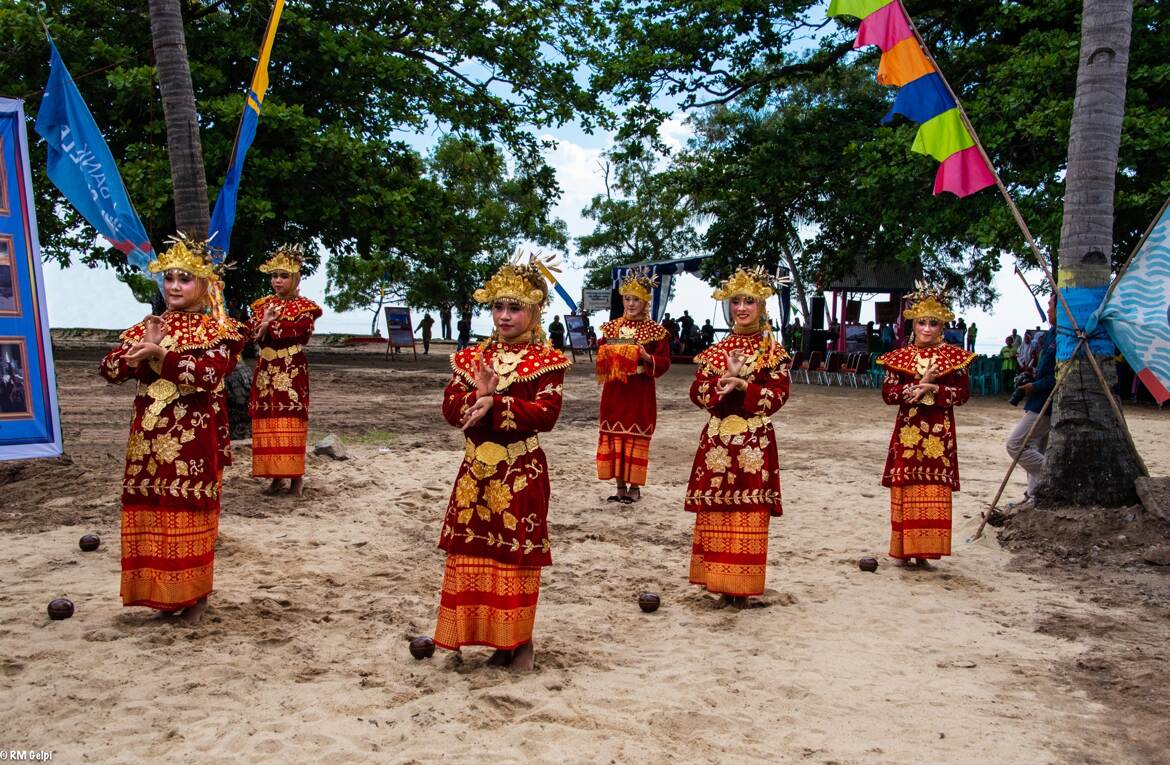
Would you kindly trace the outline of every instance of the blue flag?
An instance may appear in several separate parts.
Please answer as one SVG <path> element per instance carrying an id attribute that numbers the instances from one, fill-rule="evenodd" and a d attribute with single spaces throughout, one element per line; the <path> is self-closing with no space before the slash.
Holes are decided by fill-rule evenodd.
<path id="1" fill-rule="evenodd" d="M 255 137 L 259 118 L 268 85 L 268 65 L 276 31 L 284 5 L 284 0 L 276 0 L 262 42 L 253 78 L 246 96 L 244 111 L 223 185 L 217 198 L 210 222 L 211 245 L 218 261 L 227 257 L 236 211 L 238 190 L 245 157 Z"/>
<path id="2" fill-rule="evenodd" d="M 1098 323 L 1105 328 L 1142 382 L 1160 404 L 1170 400 L 1170 201 L 1167 201 L 1158 219 L 1127 268 L 1117 281 L 1108 299 L 1092 316 L 1085 331 L 1092 333 Z"/>
<path id="3" fill-rule="evenodd" d="M 129 263 L 144 272 L 154 253 L 145 229 L 132 204 L 108 147 L 50 37 L 51 55 L 50 74 L 35 126 L 35 131 L 45 139 L 48 147 L 47 173 L 50 179 L 90 224 L 118 250 L 125 254 Z"/>

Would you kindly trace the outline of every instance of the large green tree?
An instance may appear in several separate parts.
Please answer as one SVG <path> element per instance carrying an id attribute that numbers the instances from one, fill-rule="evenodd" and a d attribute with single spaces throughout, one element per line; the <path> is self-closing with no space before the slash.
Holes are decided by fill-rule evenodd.
<path id="1" fill-rule="evenodd" d="M 596 288 L 610 286 L 611 268 L 627 264 L 666 260 L 695 254 L 698 250 L 698 236 L 691 222 L 693 212 L 683 190 L 672 173 L 657 171 L 654 154 L 623 149 L 610 155 L 619 159 L 616 163 L 607 159 L 601 167 L 605 184 L 605 193 L 596 195 L 582 212 L 583 216 L 596 222 L 594 231 L 577 239 L 577 253 L 585 259 L 589 273 L 587 285 Z"/>
<path id="2" fill-rule="evenodd" d="M 370 308 L 377 314 L 389 295 L 419 309 L 454 310 L 466 315 L 472 312 L 472 294 L 521 241 L 563 250 L 566 243 L 565 224 L 550 214 L 560 192 L 553 171 L 539 159 L 509 161 L 495 145 L 462 133 L 441 138 L 426 160 L 424 175 L 409 203 L 413 214 L 403 214 L 404 221 L 415 221 L 410 232 L 380 246 L 374 254 L 336 254 L 328 264 L 330 306 L 338 310 Z"/>
<path id="3" fill-rule="evenodd" d="M 399 4 L 292 0 L 286 6 L 272 55 L 271 84 L 259 129 L 244 171 L 231 255 L 238 266 L 228 277 L 229 297 L 242 302 L 265 288 L 254 267 L 269 249 L 282 242 L 319 243 L 332 253 L 370 255 L 410 245 L 410 200 L 417 195 L 422 163 L 407 142 L 410 135 L 441 129 L 467 132 L 528 164 L 536 163 L 543 147 L 532 131 L 579 118 L 588 126 L 602 110 L 575 76 L 596 24 L 588 4 L 539 0 L 494 4 L 452 3 L 435 0 Z M 0 60 L 0 91 L 28 97 L 32 118 L 47 75 L 47 47 L 35 12 L 42 12 L 120 166 L 132 198 L 155 244 L 174 231 L 174 196 L 146 4 L 119 0 L 50 0 L 37 4 L 0 1 L 0 38 L 7 42 Z M 183 3 L 184 30 L 212 203 L 226 168 L 271 2 L 222 0 L 212 3 Z M 108 247 L 54 193 L 44 173 L 43 148 L 32 147 L 44 252 L 61 262 L 106 263 L 125 269 L 123 257 Z"/>
<path id="4" fill-rule="evenodd" d="M 909 151 L 916 126 L 903 123 L 887 129 L 878 125 L 895 92 L 874 82 L 878 53 L 873 47 L 849 56 L 854 32 L 823 20 L 824 2 L 664 2 L 607 7 L 612 30 L 596 83 L 627 100 L 623 132 L 645 139 L 676 109 L 696 115 L 696 139 L 668 172 L 691 168 L 688 191 L 710 223 L 704 241 L 716 272 L 749 258 L 779 261 L 785 251 L 798 251 L 797 270 L 814 283 L 840 274 L 859 258 L 921 262 L 930 274 L 961 289 L 966 302 L 986 304 L 995 297 L 988 287 L 1001 253 L 1010 253 L 1026 265 L 1034 259 L 1001 197 L 990 189 L 965 199 L 930 195 L 936 162 Z M 908 0 L 905 4 L 963 102 L 995 164 L 1010 187 L 1046 256 L 1056 255 L 1063 211 L 1067 140 L 1075 86 L 1080 0 L 1050 0 L 1005 4 L 996 0 Z M 1121 145 L 1112 258 L 1115 263 L 1128 252 L 1170 188 L 1170 37 L 1163 33 L 1170 20 L 1170 4 L 1136 6 L 1130 90 Z M 803 234 L 799 248 L 784 248 L 794 227 Z"/>

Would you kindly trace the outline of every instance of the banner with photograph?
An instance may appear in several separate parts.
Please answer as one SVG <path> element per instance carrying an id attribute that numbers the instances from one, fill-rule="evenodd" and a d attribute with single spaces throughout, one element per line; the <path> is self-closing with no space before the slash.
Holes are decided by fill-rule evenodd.
<path id="1" fill-rule="evenodd" d="M 62 453 L 61 432 L 55 385 L 55 375 L 44 294 L 40 252 L 33 200 L 25 117 L 21 100 L 0 98 L 0 460 L 58 456 Z"/>

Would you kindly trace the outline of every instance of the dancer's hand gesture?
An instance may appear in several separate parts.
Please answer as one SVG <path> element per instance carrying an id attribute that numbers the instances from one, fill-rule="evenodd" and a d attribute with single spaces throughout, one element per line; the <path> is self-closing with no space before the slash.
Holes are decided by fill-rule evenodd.
<path id="1" fill-rule="evenodd" d="M 494 395 L 496 391 L 500 377 L 491 363 L 486 364 L 481 360 L 477 362 L 475 381 L 476 383 L 476 392 L 477 398 Z"/>
<path id="2" fill-rule="evenodd" d="M 144 333 L 143 342 L 157 345 L 161 344 L 165 336 L 165 324 L 160 316 L 152 315 L 148 315 L 144 320 Z"/>
<path id="3" fill-rule="evenodd" d="M 477 424 L 486 416 L 493 406 L 494 400 L 493 396 L 489 395 L 477 399 L 475 403 L 467 410 L 463 417 L 461 429 L 465 431 Z"/>

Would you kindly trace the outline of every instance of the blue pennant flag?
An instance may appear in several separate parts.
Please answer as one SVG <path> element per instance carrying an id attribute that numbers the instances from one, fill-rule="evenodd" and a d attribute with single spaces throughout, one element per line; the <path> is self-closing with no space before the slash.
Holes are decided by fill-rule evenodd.
<path id="1" fill-rule="evenodd" d="M 284 5 L 284 0 L 276 0 L 265 31 L 252 81 L 246 96 L 244 111 L 223 185 L 217 198 L 210 222 L 211 245 L 218 261 L 227 257 L 236 211 L 238 190 L 245 157 L 255 137 L 258 123 L 268 85 L 268 66 L 276 31 Z"/>
<path id="2" fill-rule="evenodd" d="M 67 199 L 90 224 L 118 250 L 126 255 L 128 263 L 144 272 L 155 255 L 145 229 L 132 205 L 109 148 L 50 37 L 51 57 L 50 74 L 35 126 L 36 132 L 44 138 L 48 147 L 47 173 L 49 177 Z"/>

